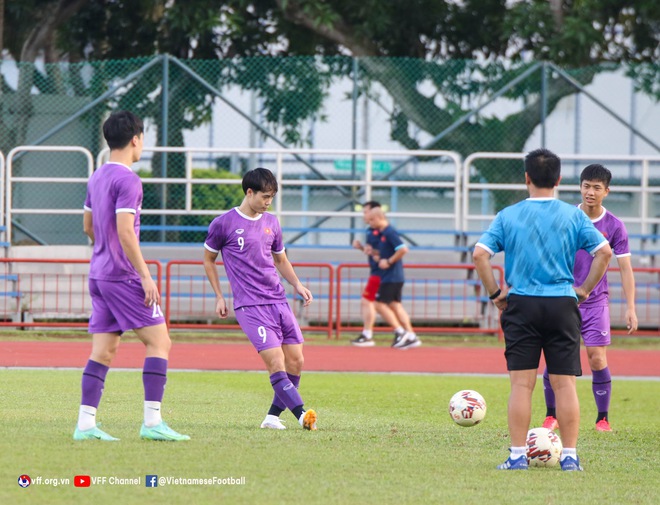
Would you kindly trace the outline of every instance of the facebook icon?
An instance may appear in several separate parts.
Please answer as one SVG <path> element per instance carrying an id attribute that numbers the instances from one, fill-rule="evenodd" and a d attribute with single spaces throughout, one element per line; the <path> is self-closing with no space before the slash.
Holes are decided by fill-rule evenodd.
<path id="1" fill-rule="evenodd" d="M 146 475 L 145 482 L 146 487 L 158 487 L 158 476 L 156 475 Z"/>

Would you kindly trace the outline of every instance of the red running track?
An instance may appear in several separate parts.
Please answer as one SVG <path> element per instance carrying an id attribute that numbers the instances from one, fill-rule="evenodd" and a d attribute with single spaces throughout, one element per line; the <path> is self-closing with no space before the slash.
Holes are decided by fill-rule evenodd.
<path id="1" fill-rule="evenodd" d="M 424 347 L 404 351 L 383 347 L 359 348 L 348 345 L 344 346 L 311 345 L 305 347 L 305 371 L 450 373 L 507 374 L 502 348 L 444 347 Z M 223 370 L 263 370 L 262 361 L 249 344 L 211 344 L 175 343 L 172 348 L 169 365 L 171 369 Z M 92 345 L 87 342 L 15 342 L 5 341 L 0 343 L 0 367 L 65 367 L 82 368 L 87 361 Z M 652 377 L 660 376 L 660 351 L 648 350 L 633 350 L 610 348 L 608 352 L 608 362 L 613 374 L 617 376 Z M 138 342 L 122 342 L 112 367 L 141 369 L 144 358 L 144 346 Z M 582 349 L 582 365 L 586 375 L 589 371 L 586 352 Z"/>

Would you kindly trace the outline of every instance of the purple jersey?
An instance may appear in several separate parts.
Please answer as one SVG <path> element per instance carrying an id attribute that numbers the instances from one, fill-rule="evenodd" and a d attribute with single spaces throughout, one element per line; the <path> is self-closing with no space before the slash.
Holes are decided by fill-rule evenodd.
<path id="1" fill-rule="evenodd" d="M 210 251 L 216 253 L 221 252 L 223 261 L 233 294 L 235 310 L 242 307 L 286 302 L 286 294 L 271 254 L 284 254 L 284 247 L 280 225 L 276 217 L 268 212 L 250 218 L 235 208 L 214 219 L 210 225 L 204 247 Z"/>
<path id="2" fill-rule="evenodd" d="M 629 245 L 627 231 L 622 221 L 604 208 L 603 209 L 602 215 L 592 221 L 596 229 L 600 231 L 609 243 L 612 249 L 613 253 L 617 258 L 631 255 Z M 576 255 L 574 269 L 575 285 L 578 286 L 582 284 L 588 275 L 593 259 L 593 257 L 585 251 L 581 250 Z M 589 306 L 608 305 L 608 293 L 607 273 L 596 286 L 586 301 L 581 304 L 581 307 Z"/>
<path id="3" fill-rule="evenodd" d="M 116 214 L 126 212 L 135 214 L 135 232 L 139 241 L 140 214 L 143 196 L 142 183 L 138 175 L 133 172 L 129 167 L 120 163 L 111 162 L 105 164 L 94 172 L 88 181 L 87 192 L 84 209 L 91 212 L 94 232 L 94 248 L 91 260 L 89 278 L 98 280 L 119 281 L 134 279 L 140 279 L 139 275 L 125 254 L 118 237 L 116 218 Z"/>

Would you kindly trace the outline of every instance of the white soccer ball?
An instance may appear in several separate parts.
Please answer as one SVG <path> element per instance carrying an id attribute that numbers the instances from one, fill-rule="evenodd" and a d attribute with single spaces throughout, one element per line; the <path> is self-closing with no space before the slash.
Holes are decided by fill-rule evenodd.
<path id="1" fill-rule="evenodd" d="M 453 395 L 449 403 L 449 413 L 453 421 L 459 425 L 465 427 L 471 427 L 481 422 L 485 417 L 487 409 L 486 403 L 483 397 L 477 392 L 473 390 L 462 390 Z"/>
<path id="2" fill-rule="evenodd" d="M 556 433 L 545 428 L 539 427 L 528 431 L 526 444 L 527 446 L 527 456 L 530 467 L 550 467 L 555 466 L 559 462 L 563 446 L 559 437 Z"/>

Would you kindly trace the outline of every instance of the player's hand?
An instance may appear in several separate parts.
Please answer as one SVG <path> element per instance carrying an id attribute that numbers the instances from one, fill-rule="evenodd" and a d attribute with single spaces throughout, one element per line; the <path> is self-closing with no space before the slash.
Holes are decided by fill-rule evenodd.
<path id="1" fill-rule="evenodd" d="M 313 296 L 310 290 L 303 286 L 301 282 L 296 285 L 296 290 L 298 294 L 302 297 L 304 301 L 303 306 L 305 307 L 309 305 L 310 305 L 313 300 Z"/>
<path id="2" fill-rule="evenodd" d="M 363 251 L 366 255 L 371 256 L 373 256 L 374 252 L 373 247 L 370 245 L 365 245 L 363 249 Z"/>
<path id="3" fill-rule="evenodd" d="M 587 299 L 590 293 L 588 293 L 581 287 L 583 286 L 577 286 L 579 287 L 574 287 L 574 290 L 578 298 L 578 304 L 582 303 L 583 302 Z"/>
<path id="4" fill-rule="evenodd" d="M 362 250 L 363 250 L 363 247 L 359 239 L 355 239 L 352 243 L 352 245 L 355 249 Z"/>
<path id="5" fill-rule="evenodd" d="M 228 309 L 224 297 L 221 296 L 217 298 L 216 305 L 216 314 L 222 319 L 224 319 L 228 317 Z"/>
<path id="6" fill-rule="evenodd" d="M 636 314 L 634 310 L 628 309 L 625 314 L 626 324 L 628 331 L 629 336 L 631 334 L 638 329 L 638 320 Z"/>
<path id="7" fill-rule="evenodd" d="M 390 268 L 391 266 L 387 259 L 383 258 L 379 260 L 378 261 L 378 268 L 382 269 L 380 270 L 385 270 Z"/>
<path id="8" fill-rule="evenodd" d="M 501 287 L 501 292 L 497 298 L 493 299 L 493 303 L 495 304 L 498 309 L 502 311 L 505 310 L 508 305 L 507 297 L 509 289 L 509 288 L 510 287 L 506 286 L 502 288 Z"/>
<path id="9" fill-rule="evenodd" d="M 157 286 L 154 280 L 149 276 L 141 280 L 142 287 L 145 294 L 145 298 L 144 302 L 145 306 L 160 305 L 160 295 L 158 291 Z"/>

